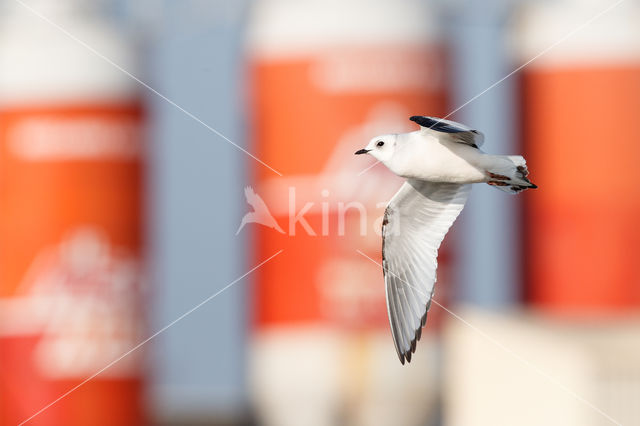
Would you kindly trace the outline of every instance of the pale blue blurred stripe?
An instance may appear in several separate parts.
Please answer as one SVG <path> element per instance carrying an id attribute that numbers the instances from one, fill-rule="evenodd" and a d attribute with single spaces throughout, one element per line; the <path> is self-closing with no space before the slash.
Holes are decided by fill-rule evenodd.
<path id="1" fill-rule="evenodd" d="M 150 196 L 148 201 L 150 222 L 151 288 L 153 294 L 151 330 L 157 330 L 249 270 L 245 237 L 234 235 L 245 208 L 243 193 L 248 157 L 206 128 L 163 100 L 147 92 L 151 126 Z M 116 5 L 117 14 L 143 38 L 144 80 L 172 100 L 241 146 L 245 146 L 242 77 L 242 27 L 246 1 L 145 1 L 134 3 L 121 0 Z M 151 357 L 151 399 L 155 414 L 192 418 L 236 415 L 245 405 L 244 371 L 245 361 L 246 313 L 245 305 L 247 280 L 243 280 L 156 338 L 147 354 Z"/>
<path id="2" fill-rule="evenodd" d="M 458 290 L 458 299 L 464 302 L 490 307 L 510 306 L 519 299 L 521 282 L 520 269 L 518 214 L 520 199 L 485 185 L 475 185 L 455 232 L 458 243 L 460 266 L 457 274 Z M 454 8 L 449 8 L 445 27 L 449 40 L 453 77 L 451 110 L 455 109 L 511 72 L 515 67 L 507 57 L 504 34 L 511 1 L 505 0 L 489 0 L 481 2 L 469 0 L 459 0 Z M 516 92 L 518 75 L 514 75 L 490 90 L 455 114 L 452 118 L 479 129 L 485 133 L 486 139 L 484 150 L 494 154 L 519 154 Z"/>

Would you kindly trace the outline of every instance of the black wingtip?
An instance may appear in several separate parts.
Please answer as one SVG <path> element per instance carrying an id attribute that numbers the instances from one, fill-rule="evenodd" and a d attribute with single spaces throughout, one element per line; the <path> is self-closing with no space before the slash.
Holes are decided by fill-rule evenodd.
<path id="1" fill-rule="evenodd" d="M 415 115 L 408 119 L 420 125 L 420 127 L 424 127 L 439 132 L 451 133 L 455 133 L 460 132 L 460 129 L 456 129 L 452 127 L 448 124 L 438 118 L 432 117 L 428 117 L 420 115 Z"/>
<path id="2" fill-rule="evenodd" d="M 411 361 L 412 354 L 409 350 L 405 355 L 408 363 L 412 362 Z"/>
<path id="3" fill-rule="evenodd" d="M 476 130 L 470 129 L 463 125 L 462 124 L 440 118 L 423 116 L 413 116 L 409 119 L 415 122 L 424 128 L 439 132 L 456 134 L 454 133 L 472 132 L 470 133 L 480 134 Z"/>
<path id="4" fill-rule="evenodd" d="M 439 121 L 430 117 L 414 115 L 410 117 L 410 120 L 416 123 L 422 127 L 429 128 L 433 128 L 433 126 L 439 123 Z"/>

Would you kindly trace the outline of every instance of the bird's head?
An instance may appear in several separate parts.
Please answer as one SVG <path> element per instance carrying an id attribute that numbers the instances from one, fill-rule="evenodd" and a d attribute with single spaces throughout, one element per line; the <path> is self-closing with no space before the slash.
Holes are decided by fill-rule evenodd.
<path id="1" fill-rule="evenodd" d="M 397 136 L 398 135 L 392 134 L 388 135 L 383 135 L 372 138 L 365 148 L 355 152 L 356 155 L 363 154 L 369 154 L 378 160 L 384 163 L 392 158 L 395 149 Z"/>

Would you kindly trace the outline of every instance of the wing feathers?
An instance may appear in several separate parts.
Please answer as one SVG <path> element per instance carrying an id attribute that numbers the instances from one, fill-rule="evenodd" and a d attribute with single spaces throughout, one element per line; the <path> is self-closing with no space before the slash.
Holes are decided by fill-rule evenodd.
<path id="1" fill-rule="evenodd" d="M 449 139 L 457 142 L 466 144 L 477 148 L 483 144 L 484 140 L 484 135 L 478 131 L 455 121 L 425 116 L 413 116 L 409 119 L 419 124 L 424 132 L 430 132 L 441 135 L 445 134 Z"/>
<path id="2" fill-rule="evenodd" d="M 385 288 L 386 292 L 388 313 L 393 338 L 394 342 L 400 342 L 394 346 L 403 365 L 404 363 L 404 356 L 399 347 L 404 347 L 403 337 L 400 328 L 402 323 L 398 313 L 398 308 L 397 296 L 395 292 L 391 292 L 392 285 L 386 285 Z M 383 261 L 383 265 L 388 263 Z M 387 269 L 385 265 L 385 269 Z"/>
<path id="3" fill-rule="evenodd" d="M 447 133 L 458 133 L 463 132 L 476 131 L 460 123 L 449 120 L 434 117 L 424 116 L 413 116 L 409 119 L 415 122 L 422 127 L 428 128 L 437 131 Z"/>
<path id="4" fill-rule="evenodd" d="M 385 212 L 383 231 L 383 265 L 387 298 L 388 312 L 394 344 L 401 362 L 410 361 L 418 340 L 421 336 L 421 327 L 425 325 L 436 279 L 437 251 L 446 233 L 464 206 L 469 190 L 469 185 L 464 185 L 418 181 L 407 181 L 393 198 Z"/>

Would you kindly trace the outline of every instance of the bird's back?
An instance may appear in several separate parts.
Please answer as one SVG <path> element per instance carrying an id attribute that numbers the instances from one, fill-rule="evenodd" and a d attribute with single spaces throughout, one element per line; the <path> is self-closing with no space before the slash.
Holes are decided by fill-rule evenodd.
<path id="1" fill-rule="evenodd" d="M 463 144 L 447 141 L 430 134 L 419 131 L 398 135 L 396 152 L 389 167 L 393 172 L 403 177 L 436 182 L 467 183 L 482 182 L 486 176 L 477 166 L 481 161 L 483 153 L 476 148 Z"/>

